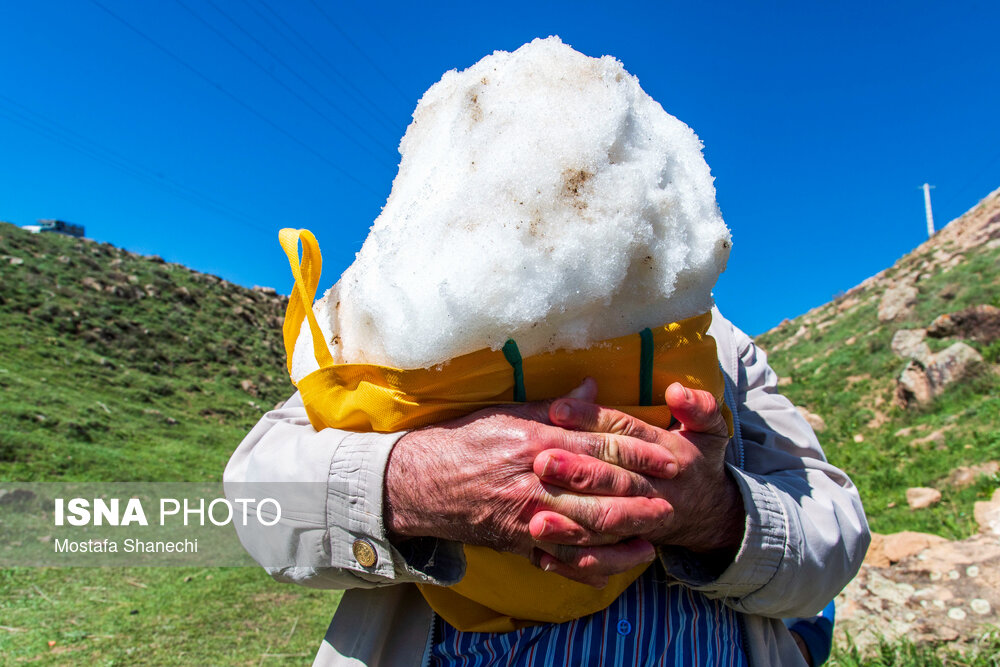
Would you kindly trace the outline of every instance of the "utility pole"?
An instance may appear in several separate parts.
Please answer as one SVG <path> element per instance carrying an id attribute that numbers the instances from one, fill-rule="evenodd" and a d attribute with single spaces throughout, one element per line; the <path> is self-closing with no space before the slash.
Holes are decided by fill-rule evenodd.
<path id="1" fill-rule="evenodd" d="M 933 236 L 935 232 L 932 211 L 930 191 L 931 188 L 936 187 L 925 183 L 922 187 L 924 194 L 925 209 L 926 215 L 927 230 L 929 238 Z"/>

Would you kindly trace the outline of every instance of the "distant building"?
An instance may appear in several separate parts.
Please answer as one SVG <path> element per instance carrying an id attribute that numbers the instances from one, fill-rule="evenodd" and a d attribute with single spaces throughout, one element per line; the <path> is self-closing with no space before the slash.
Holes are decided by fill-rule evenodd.
<path id="1" fill-rule="evenodd" d="M 54 219 L 39 219 L 37 225 L 25 225 L 21 228 L 33 233 L 50 232 L 59 233 L 79 238 L 84 238 L 85 232 L 84 226 L 74 224 L 60 220 Z"/>

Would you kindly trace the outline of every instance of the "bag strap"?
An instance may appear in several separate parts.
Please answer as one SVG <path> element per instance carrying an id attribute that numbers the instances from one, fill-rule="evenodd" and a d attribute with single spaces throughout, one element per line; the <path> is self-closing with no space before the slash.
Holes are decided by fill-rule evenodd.
<path id="1" fill-rule="evenodd" d="M 311 332 L 315 357 L 321 368 L 333 365 L 333 359 L 312 308 L 322 268 L 322 260 L 318 242 L 312 233 L 305 229 L 284 228 L 279 231 L 279 241 L 288 258 L 290 266 L 295 282 L 288 302 L 283 327 L 283 333 L 288 369 L 291 373 L 293 354 L 303 320 L 307 319 Z M 299 242 L 302 246 L 301 262 L 299 256 Z"/>

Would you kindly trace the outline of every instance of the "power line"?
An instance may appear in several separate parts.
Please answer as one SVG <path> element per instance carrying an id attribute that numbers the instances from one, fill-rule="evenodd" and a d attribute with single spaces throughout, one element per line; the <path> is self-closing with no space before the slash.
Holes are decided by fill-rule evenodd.
<path id="1" fill-rule="evenodd" d="M 365 102 L 373 113 L 382 117 L 385 121 L 383 125 L 397 133 L 399 129 L 377 103 L 373 101 L 347 77 L 340 72 L 336 66 L 303 35 L 291 25 L 263 0 L 259 0 L 261 6 L 269 12 L 294 37 L 289 37 L 284 31 L 279 28 L 246 0 L 244 0 L 245 5 L 280 35 L 301 54 L 305 55 L 331 82 L 337 83 L 350 89 L 359 98 Z M 315 56 L 311 57 L 303 51 L 299 44 L 305 45 Z"/>
<path id="2" fill-rule="evenodd" d="M 212 7 L 248 38 L 252 40 L 260 48 L 281 65 L 311 91 L 341 113 L 347 117 L 347 113 L 340 109 L 337 103 L 303 77 L 291 66 L 271 49 L 252 34 L 238 22 L 228 13 L 211 0 L 207 0 Z M 385 129 L 395 133 L 398 129 L 383 120 L 384 114 L 380 114 L 373 119 L 381 123 Z M 274 29 L 273 25 L 252 6 L 247 5 L 247 7 Z M 381 111 L 378 106 L 373 105 L 374 110 Z M 393 155 L 395 160 L 395 151 L 390 151 Z"/>
<path id="3" fill-rule="evenodd" d="M 168 177 L 157 171 L 141 165 L 114 151 L 107 149 L 79 134 L 0 94 L 0 101 L 16 109 L 0 108 L 0 115 L 21 126 L 79 153 L 117 169 L 147 183 L 157 186 L 174 195 L 214 212 L 228 217 L 244 225 L 269 234 L 274 231 L 256 219 L 213 198 Z"/>
<path id="4" fill-rule="evenodd" d="M 182 0 L 174 1 L 183 8 L 203 25 L 214 33 L 242 56 L 290 94 L 332 126 L 336 130 L 383 165 L 391 168 L 395 166 L 392 162 L 388 162 L 375 156 L 371 151 L 352 134 L 347 132 L 332 119 L 280 79 L 222 32 L 199 15 Z M 338 107 L 330 103 L 334 108 L 350 122 L 360 132 L 385 151 L 392 157 L 393 151 L 382 144 L 363 127 L 352 119 Z"/>
<path id="5" fill-rule="evenodd" d="M 409 103 L 410 101 L 406 94 L 397 85 L 368 55 L 361 47 L 357 45 L 345 31 L 341 29 L 338 25 L 315 0 L 308 0 L 326 20 L 345 38 L 362 56 L 390 85 L 399 95 L 404 102 Z"/>
<path id="6" fill-rule="evenodd" d="M 90 1 L 147 42 L 227 97 L 238 105 L 281 134 L 356 184 L 375 196 L 381 196 L 378 192 L 317 150 L 296 137 L 259 112 L 250 105 L 207 76 L 152 38 L 96 0 Z"/>

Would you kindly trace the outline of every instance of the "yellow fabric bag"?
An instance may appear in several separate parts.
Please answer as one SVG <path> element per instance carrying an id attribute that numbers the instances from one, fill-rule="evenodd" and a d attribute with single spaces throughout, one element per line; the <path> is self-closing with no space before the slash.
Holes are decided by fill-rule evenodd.
<path id="1" fill-rule="evenodd" d="M 295 283 L 287 308 L 283 331 L 289 371 L 296 342 L 304 320 L 309 323 L 318 369 L 297 382 L 311 423 L 318 430 L 328 427 L 365 432 L 390 432 L 411 429 L 455 418 L 488 406 L 547 399 L 567 394 L 588 375 L 598 381 L 598 401 L 665 429 L 672 419 L 663 392 L 676 380 L 688 387 L 710 391 L 722 406 L 724 387 L 713 338 L 706 333 L 711 320 L 711 312 L 633 335 L 602 341 L 585 350 L 562 350 L 521 359 L 512 340 L 501 350 L 482 349 L 429 369 L 400 369 L 370 364 L 335 364 L 312 309 L 321 270 L 321 256 L 316 238 L 308 230 L 282 229 L 278 238 L 289 260 Z M 605 588 L 597 589 L 536 568 L 522 556 L 466 545 L 467 575 L 454 587 L 419 586 L 429 605 L 454 627 L 464 631 L 503 632 L 541 622 L 562 622 L 597 612 L 609 606 L 649 565 L 613 577 Z M 724 407 L 723 411 L 732 433 L 731 417 Z M 300 240 L 303 254 L 300 262 L 298 248 Z"/>

